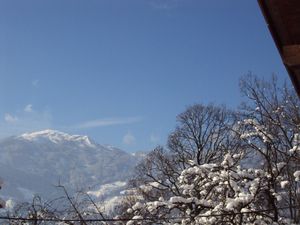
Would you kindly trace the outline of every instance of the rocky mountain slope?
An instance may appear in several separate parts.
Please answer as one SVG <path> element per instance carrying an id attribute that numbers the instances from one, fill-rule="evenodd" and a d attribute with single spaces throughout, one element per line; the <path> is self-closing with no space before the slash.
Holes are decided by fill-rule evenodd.
<path id="1" fill-rule="evenodd" d="M 75 191 L 81 189 L 89 190 L 93 193 L 102 193 L 101 188 L 105 187 L 109 184 L 113 184 L 118 186 L 123 187 L 127 178 L 131 175 L 134 167 L 140 158 L 116 148 L 102 145 L 96 143 L 87 136 L 72 135 L 57 131 L 51 130 L 38 131 L 40 132 L 29 133 L 4 139 L 0 143 L 0 175 L 5 183 L 0 193 L 5 199 L 30 200 L 35 193 L 47 198 L 57 192 L 56 186 L 59 182 L 67 187 L 71 191 Z M 109 195 L 109 187 L 103 195 Z M 116 191 L 116 187 L 112 190 Z"/>

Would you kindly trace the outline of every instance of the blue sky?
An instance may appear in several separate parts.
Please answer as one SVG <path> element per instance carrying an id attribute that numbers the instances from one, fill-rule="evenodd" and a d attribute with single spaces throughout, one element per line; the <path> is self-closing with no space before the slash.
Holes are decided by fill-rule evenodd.
<path id="1" fill-rule="evenodd" d="M 77 134 L 87 134 L 100 143 L 113 145 L 128 151 L 148 150 L 159 144 L 164 144 L 168 135 L 176 125 L 176 116 L 188 106 L 195 103 L 208 103 L 225 104 L 233 108 L 237 106 L 241 99 L 238 85 L 239 77 L 250 71 L 262 77 L 269 77 L 273 72 L 283 79 L 288 78 L 256 1 L 225 0 L 52 0 L 0 0 L 0 137 L 49 128 Z"/>

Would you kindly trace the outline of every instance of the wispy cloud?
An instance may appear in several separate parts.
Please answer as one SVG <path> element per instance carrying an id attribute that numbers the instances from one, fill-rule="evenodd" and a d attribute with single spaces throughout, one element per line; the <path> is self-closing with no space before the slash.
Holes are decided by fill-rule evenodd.
<path id="1" fill-rule="evenodd" d="M 6 113 L 4 116 L 4 120 L 8 123 L 16 123 L 18 121 L 18 117 L 14 116 L 9 113 Z"/>
<path id="2" fill-rule="evenodd" d="M 134 135 L 132 133 L 128 132 L 128 133 L 124 135 L 123 140 L 123 144 L 128 145 L 132 145 L 136 143 L 136 139 Z"/>
<path id="3" fill-rule="evenodd" d="M 99 127 L 109 126 L 120 125 L 137 123 L 141 121 L 143 119 L 140 117 L 127 117 L 125 118 L 110 118 L 93 120 L 84 122 L 74 126 L 73 128 L 78 129 L 83 129 Z"/>
<path id="4" fill-rule="evenodd" d="M 33 108 L 32 104 L 29 104 L 25 106 L 24 111 L 27 112 L 33 112 Z"/>
<path id="5" fill-rule="evenodd" d="M 46 111 L 41 111 L 33 110 L 29 113 L 25 111 L 26 106 L 24 109 L 20 111 L 18 110 L 16 114 L 10 113 L 5 113 L 4 115 L 4 119 L 1 121 L 0 119 L 0 138 L 1 138 L 13 135 L 18 135 L 22 133 L 27 132 L 41 130 L 45 129 L 52 128 L 52 118 L 51 113 L 45 110 Z M 30 108 L 29 106 L 28 109 Z"/>

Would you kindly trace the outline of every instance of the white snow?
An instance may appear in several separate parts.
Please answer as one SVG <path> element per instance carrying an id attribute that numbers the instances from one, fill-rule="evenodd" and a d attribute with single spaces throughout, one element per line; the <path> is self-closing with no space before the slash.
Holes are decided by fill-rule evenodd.
<path id="1" fill-rule="evenodd" d="M 92 191 L 90 191 L 86 192 L 90 195 L 97 197 L 97 198 L 104 197 L 108 194 L 107 193 L 115 192 L 115 191 L 119 192 L 123 190 L 124 190 L 125 187 L 127 183 L 123 181 L 116 181 L 116 182 L 105 184 L 100 186 L 100 188 L 96 190 Z"/>
<path id="2" fill-rule="evenodd" d="M 281 181 L 280 186 L 281 184 L 281 188 L 285 188 L 289 185 L 289 181 Z"/>
<path id="3" fill-rule="evenodd" d="M 295 178 L 295 181 L 300 181 L 300 171 L 295 171 L 297 172 L 293 172 L 295 173 L 293 174 Z"/>
<path id="4" fill-rule="evenodd" d="M 31 133 L 24 133 L 18 137 L 29 141 L 38 141 L 49 140 L 53 142 L 54 143 L 76 142 L 77 142 L 82 145 L 85 145 L 91 147 L 96 147 L 96 146 L 95 142 L 91 140 L 88 136 L 76 135 L 72 135 L 55 130 L 51 130 L 49 129 L 45 130 Z"/>

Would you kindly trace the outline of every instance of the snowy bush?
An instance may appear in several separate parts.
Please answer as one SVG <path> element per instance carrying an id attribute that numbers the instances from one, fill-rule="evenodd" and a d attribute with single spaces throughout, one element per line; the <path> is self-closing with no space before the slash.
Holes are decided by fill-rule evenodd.
<path id="1" fill-rule="evenodd" d="M 228 153 L 220 164 L 210 164 L 196 165 L 184 170 L 178 178 L 177 185 L 181 195 L 169 197 L 168 199 L 160 198 L 154 201 L 139 201 L 126 211 L 133 218 L 140 217 L 164 224 L 171 224 L 175 223 L 184 224 L 271 224 L 275 222 L 272 210 L 266 211 L 268 208 L 268 198 L 267 194 L 269 191 L 268 181 L 270 178 L 269 174 L 260 169 L 242 169 L 238 164 L 239 155 L 232 155 Z M 276 196 L 277 201 L 276 204 L 281 201 L 281 195 L 271 190 L 272 195 Z M 285 218 L 279 217 L 277 222 L 284 224 Z M 134 223 L 134 220 L 127 222 L 128 225 Z"/>

